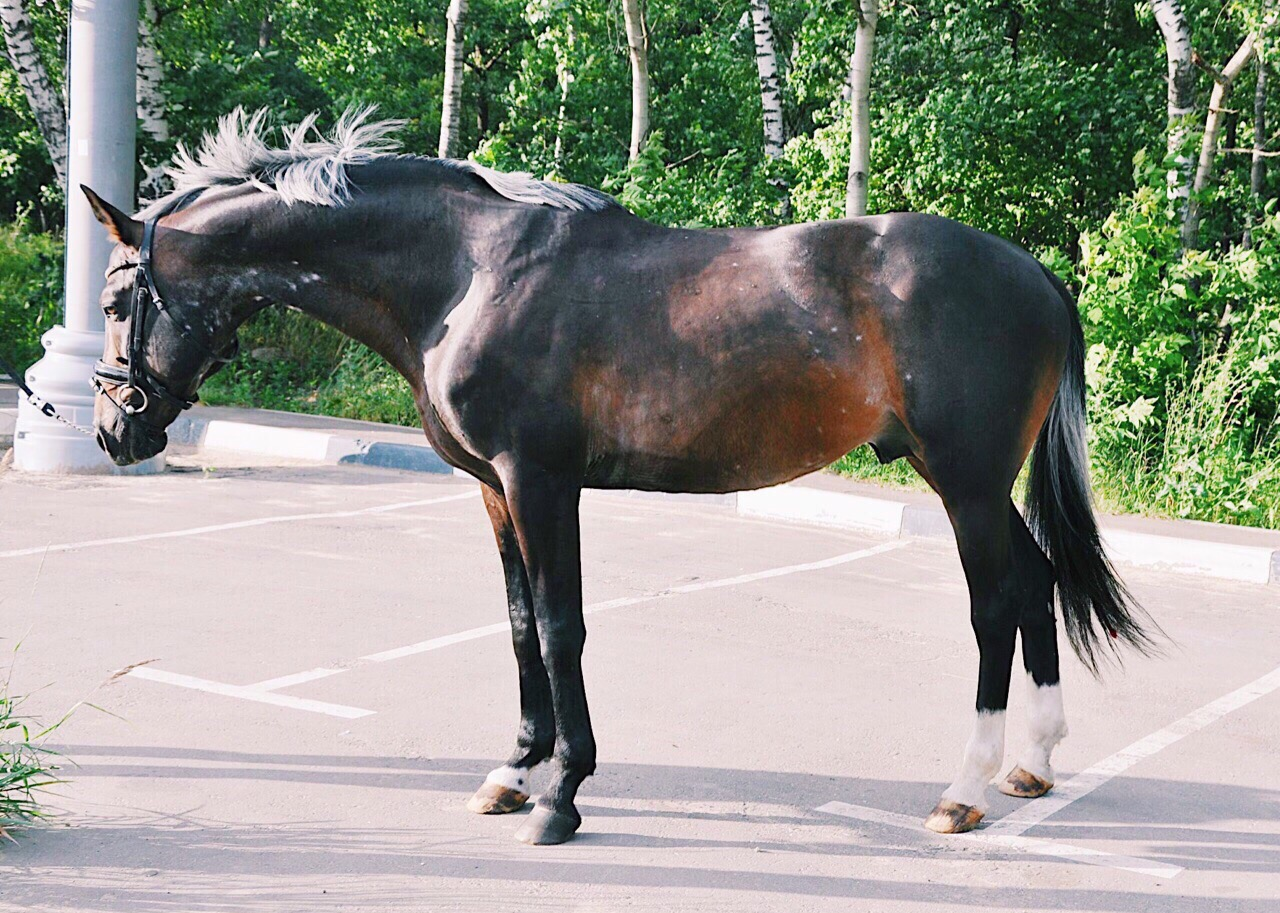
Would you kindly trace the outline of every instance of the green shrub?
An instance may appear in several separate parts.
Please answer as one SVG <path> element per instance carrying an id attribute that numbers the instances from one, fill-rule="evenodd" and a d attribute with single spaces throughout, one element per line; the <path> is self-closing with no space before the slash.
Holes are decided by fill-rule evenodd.
<path id="1" fill-rule="evenodd" d="M 1094 475 L 1102 502 L 1112 510 L 1275 528 L 1280 528 L 1280 421 L 1273 419 L 1263 425 L 1249 419 L 1246 412 L 1253 384 L 1248 361 L 1233 347 L 1229 351 L 1204 357 L 1189 380 L 1170 384 L 1162 427 L 1127 447 L 1114 439 L 1094 449 Z"/>
<path id="2" fill-rule="evenodd" d="M 1130 448 L 1159 436 L 1168 417 L 1169 393 L 1192 379 L 1201 357 L 1224 353 L 1240 404 L 1231 417 L 1245 432 L 1269 425 L 1275 419 L 1280 383 L 1280 216 L 1273 209 L 1254 231 L 1254 249 L 1182 251 L 1176 209 L 1165 190 L 1161 168 L 1139 155 L 1145 184 L 1122 202 L 1099 230 L 1086 232 L 1081 239 L 1081 289 L 1079 301 L 1088 343 L 1087 367 L 1090 414 L 1097 442 L 1105 449 Z"/>
<path id="3" fill-rule="evenodd" d="M 871 159 L 868 212 L 919 211 L 946 216 L 1033 248 L 1072 248 L 1082 228 L 1097 224 L 1112 208 L 1115 198 L 1134 187 L 1128 166 L 1137 150 L 1153 139 L 1150 114 L 1159 84 L 1117 51 L 1112 65 L 1088 66 L 1031 58 L 1017 61 L 1004 57 L 956 62 L 973 68 L 947 74 L 946 79 L 876 85 L 871 98 Z M 820 114 L 821 126 L 788 142 L 785 158 L 797 176 L 792 197 L 797 221 L 843 217 L 849 157 L 850 112 L 843 100 Z M 890 64 L 877 58 L 877 73 Z"/>
<path id="4" fill-rule="evenodd" d="M 781 188 L 787 181 L 788 166 L 764 158 L 758 151 L 730 150 L 710 162 L 700 155 L 686 163 L 668 163 L 669 154 L 661 131 L 655 131 L 638 157 L 616 178 L 605 182 L 605 189 L 615 192 L 626 207 L 642 217 L 663 225 L 687 227 L 723 227 L 747 225 L 775 224 L 779 221 L 784 195 Z"/>
<path id="5" fill-rule="evenodd" d="M 841 475 L 885 485 L 895 488 L 923 491 L 931 490 L 923 478 L 904 460 L 897 460 L 886 465 L 880 463 L 869 445 L 865 445 L 852 451 L 833 464 L 831 469 Z"/>
<path id="6" fill-rule="evenodd" d="M 412 426 L 418 425 L 420 421 L 408 383 L 378 355 L 366 347 L 351 342 L 345 350 L 341 363 L 331 378 L 319 391 L 317 405 L 322 413 L 356 419 Z"/>
<path id="7" fill-rule="evenodd" d="M 304 412 L 316 412 L 318 391 L 336 369 L 347 341 L 339 332 L 316 320 L 298 312 L 273 308 L 258 313 L 239 330 L 243 355 L 207 382 L 200 393 L 209 405 L 230 405 Z"/>
<path id="8" fill-rule="evenodd" d="M 63 246 L 61 240 L 51 235 L 29 233 L 23 219 L 0 228 L 0 354 L 14 363 L 16 368 L 24 370 L 42 355 L 40 336 L 60 320 L 63 277 Z"/>

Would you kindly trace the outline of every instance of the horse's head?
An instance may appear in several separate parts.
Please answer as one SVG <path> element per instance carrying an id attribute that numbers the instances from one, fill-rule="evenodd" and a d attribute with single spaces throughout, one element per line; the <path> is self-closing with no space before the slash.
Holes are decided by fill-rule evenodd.
<path id="1" fill-rule="evenodd" d="M 98 443 L 117 465 L 128 465 L 158 454 L 167 444 L 166 428 L 196 400 L 198 387 L 236 354 L 236 329 L 246 315 L 227 280 L 228 240 L 157 225 L 158 217 L 139 222 L 105 201 L 87 187 L 82 187 L 94 212 L 117 245 L 110 258 L 106 286 L 99 301 L 107 318 L 103 357 L 95 369 L 95 424 Z"/>

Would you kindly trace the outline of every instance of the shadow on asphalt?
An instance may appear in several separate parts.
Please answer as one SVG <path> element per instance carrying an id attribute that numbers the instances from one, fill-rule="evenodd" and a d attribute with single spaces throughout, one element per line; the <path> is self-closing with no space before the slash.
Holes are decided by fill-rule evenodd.
<path id="1" fill-rule="evenodd" d="M 930 857 L 949 852 L 945 846 L 902 830 L 861 823 L 841 822 L 870 837 L 868 844 L 796 842 L 750 839 L 756 825 L 809 825 L 841 821 L 818 813 L 776 814 L 777 805 L 808 810 L 835 799 L 916 817 L 932 806 L 945 784 L 708 767 L 605 763 L 584 786 L 578 805 L 588 823 L 576 844 L 609 847 L 706 849 L 735 848 L 793 854 Z M 1280 821 L 1280 791 L 1213 783 L 1123 777 L 1093 795 L 1086 806 L 1072 805 L 1029 834 L 1060 841 L 1111 840 L 1135 842 L 1126 852 L 1195 871 L 1280 872 L 1280 834 L 1231 830 L 1223 822 Z M 113 777 L 260 780 L 365 788 L 456 793 L 462 803 L 498 761 L 262 753 L 196 749 L 59 745 L 60 752 L 87 759 L 70 773 L 70 779 L 99 776 Z M 689 879 L 744 878 L 751 890 L 846 895 L 846 882 L 830 878 L 705 872 L 679 868 L 679 878 L 670 882 L 653 881 L 656 869 L 574 864 L 560 867 L 544 852 L 524 875 L 511 875 L 511 859 L 448 856 L 468 878 L 476 874 L 475 864 L 496 863 L 488 877 L 517 877 L 641 886 L 663 883 L 690 887 Z M 322 821 L 280 825 L 285 848 L 324 855 L 308 864 L 349 874 L 353 854 L 370 853 L 371 872 L 384 873 L 389 862 L 373 862 L 386 835 L 380 830 L 335 829 Z M 264 837 L 264 830 L 167 817 L 152 828 L 125 827 L 149 845 L 172 840 L 193 851 L 207 838 L 210 864 L 224 850 L 253 850 Z M 591 818 L 671 819 L 742 823 L 746 832 L 742 840 L 704 839 L 590 831 Z M 953 900 L 968 905 L 1057 907 L 1050 891 L 1013 895 L 977 889 Z M 1125 895 L 1068 890 L 1060 906 L 1123 910 L 1149 909 L 1120 902 Z M 1161 910 L 1173 913 L 1203 909 L 1170 896 L 1161 898 Z M 744 812 L 698 809 L 698 803 L 743 803 Z M 994 801 L 992 821 L 1017 806 L 1016 800 Z M 400 831 L 398 854 L 415 841 L 414 832 Z M 1229 911 L 1252 909 L 1220 898 L 1217 909 Z M 754 802 L 776 809 L 762 816 L 748 812 Z M 58 832 L 55 841 L 76 840 L 77 828 Z M 598 800 L 626 799 L 630 807 L 594 804 Z M 1035 857 L 1039 864 L 1075 865 L 1048 857 Z M 690 802 L 690 809 L 662 808 L 668 802 Z M 93 823 L 94 841 L 111 822 Z M 988 858 L 1027 858 L 984 850 Z M 877 897 L 848 889 L 848 896 Z M 1178 801 L 1180 795 L 1194 796 L 1194 803 Z M 42 843 L 54 834 L 41 833 Z"/>

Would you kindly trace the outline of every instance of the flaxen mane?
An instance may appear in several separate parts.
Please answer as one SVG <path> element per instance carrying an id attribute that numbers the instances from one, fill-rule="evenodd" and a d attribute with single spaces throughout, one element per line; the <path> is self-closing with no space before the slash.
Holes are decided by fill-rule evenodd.
<path id="1" fill-rule="evenodd" d="M 275 148 L 266 142 L 268 111 L 261 109 L 251 115 L 239 108 L 220 119 L 216 131 L 206 134 L 195 152 L 180 144 L 167 173 L 173 182 L 173 192 L 149 205 L 141 215 L 145 217 L 170 211 L 207 188 L 247 185 L 275 194 L 287 205 L 343 206 L 351 200 L 352 190 L 349 167 L 393 157 L 419 158 L 442 168 L 473 175 L 498 194 L 509 200 L 576 211 L 601 211 L 621 206 L 612 196 L 581 185 L 538 180 L 525 173 L 502 173 L 470 161 L 397 155 L 398 141 L 394 135 L 405 122 L 398 120 L 370 121 L 375 107 L 348 107 L 328 136 L 316 130 L 317 114 L 312 113 L 295 126 L 282 128 L 285 144 Z"/>

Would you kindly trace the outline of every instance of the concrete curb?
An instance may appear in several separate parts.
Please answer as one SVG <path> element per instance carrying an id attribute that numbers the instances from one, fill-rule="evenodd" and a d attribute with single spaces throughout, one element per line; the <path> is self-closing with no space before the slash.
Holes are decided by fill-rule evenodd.
<path id="1" fill-rule="evenodd" d="M 727 507 L 742 516 L 798 522 L 900 537 L 955 540 L 949 521 L 943 509 L 895 499 L 890 492 L 883 497 L 813 487 L 802 480 L 766 489 L 729 494 L 696 495 L 614 490 L 606 494 L 710 504 Z M 435 453 L 425 440 L 413 443 L 385 441 L 348 431 L 332 432 L 307 428 L 279 427 L 268 423 L 205 418 L 197 414 L 181 417 L 170 429 L 171 440 L 205 449 L 235 451 L 328 464 L 355 464 L 427 473 L 467 475 L 454 470 Z M 1262 584 L 1280 585 L 1280 548 L 1215 541 L 1203 537 L 1162 535 L 1117 528 L 1103 521 L 1103 539 L 1114 561 L 1129 565 Z"/>
<path id="2" fill-rule="evenodd" d="M 209 419 L 197 414 L 180 416 L 169 428 L 169 438 L 175 443 L 193 445 L 203 450 L 222 450 L 330 464 L 359 464 L 410 471 L 449 474 L 454 470 L 438 456 L 425 441 L 415 445 L 383 441 L 351 433 L 335 433 L 302 428 L 278 427 L 264 423 Z"/>
<path id="3" fill-rule="evenodd" d="M 8 381 L 0 381 L 0 451 L 13 447 L 13 442 L 18 408 L 19 392 L 17 387 Z"/>
<path id="4" fill-rule="evenodd" d="M 740 515 L 767 517 L 884 533 L 900 537 L 945 539 L 954 542 L 954 534 L 945 510 L 908 503 L 807 487 L 801 482 L 738 494 L 737 511 Z M 1263 584 L 1280 584 L 1280 549 L 1116 529 L 1103 522 L 1101 535 L 1108 554 L 1117 563 Z"/>

